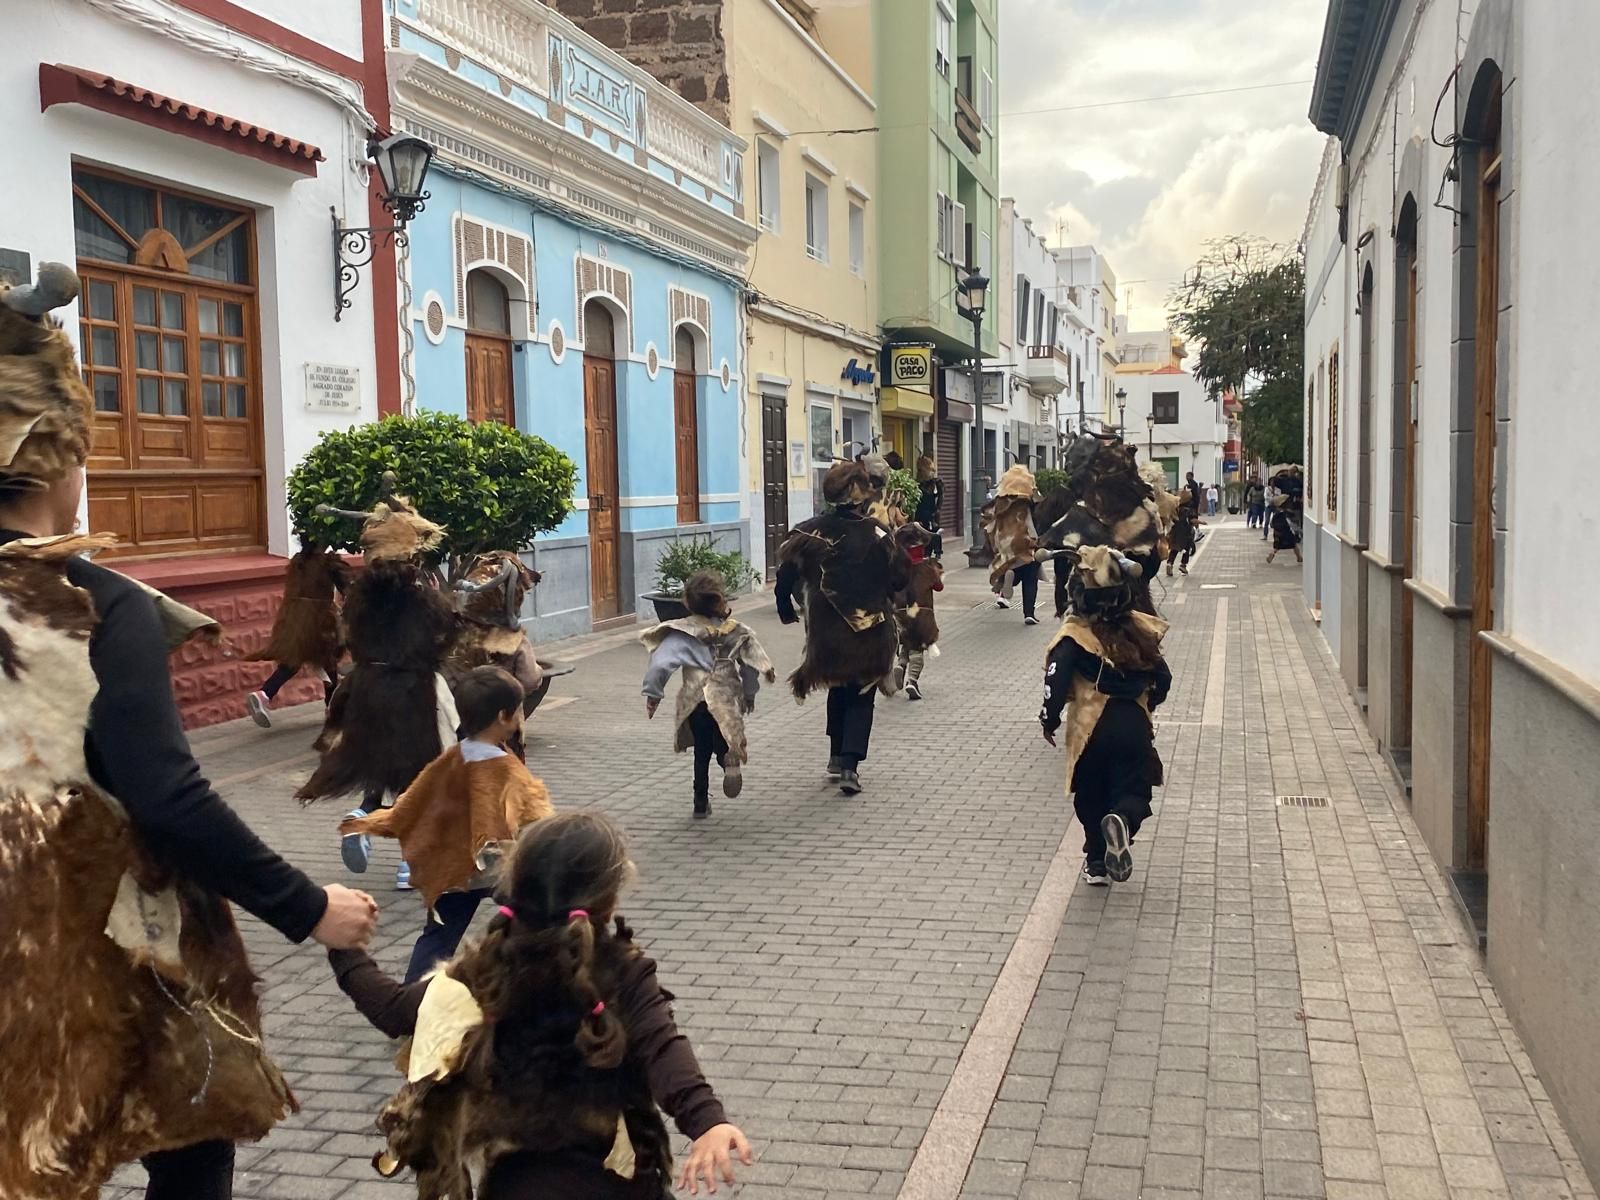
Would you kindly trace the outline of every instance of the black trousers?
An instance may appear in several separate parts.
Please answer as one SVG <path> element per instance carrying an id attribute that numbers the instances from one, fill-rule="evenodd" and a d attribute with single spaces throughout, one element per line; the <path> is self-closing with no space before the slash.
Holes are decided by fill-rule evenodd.
<path id="1" fill-rule="evenodd" d="M 867 758 L 875 710 L 876 686 L 864 688 L 859 683 L 829 688 L 827 703 L 827 731 L 830 741 L 830 755 L 839 760 L 841 768 L 853 770 Z"/>
<path id="2" fill-rule="evenodd" d="M 298 668 L 279 663 L 273 672 L 262 685 L 260 689 L 270 702 L 283 686 L 298 673 Z M 327 680 L 325 684 L 325 704 L 331 702 L 331 698 L 336 685 L 334 680 Z"/>
<path id="3" fill-rule="evenodd" d="M 728 745 L 715 719 L 710 713 L 706 704 L 702 702 L 689 715 L 689 726 L 694 739 L 694 797 L 698 802 L 709 798 L 710 779 L 709 772 L 710 764 L 713 758 L 723 767 Z"/>
<path id="4" fill-rule="evenodd" d="M 1192 540 L 1188 545 L 1181 547 L 1174 545 L 1171 549 L 1167 561 L 1169 567 L 1175 562 L 1186 568 L 1194 551 L 1194 544 Z"/>
<path id="5" fill-rule="evenodd" d="M 213 1141 L 151 1155 L 141 1160 L 149 1178 L 145 1200 L 232 1200 L 235 1148 L 232 1142 Z"/>
<path id="6" fill-rule="evenodd" d="M 450 959 L 456 952 L 472 921 L 481 902 L 493 895 L 489 889 L 467 891 L 445 892 L 439 896 L 435 906 L 439 921 L 426 916 L 424 929 L 415 943 L 404 981 L 407 985 L 423 977 L 439 963 Z"/>
<path id="7" fill-rule="evenodd" d="M 1041 568 L 1040 564 L 1036 562 L 1014 569 L 1014 577 L 1021 586 L 1024 617 L 1030 617 L 1035 615 Z"/>
<path id="8" fill-rule="evenodd" d="M 1153 732 L 1149 716 L 1132 701 L 1111 699 L 1074 769 L 1074 808 L 1084 832 L 1084 853 L 1090 865 L 1103 861 L 1106 848 L 1101 828 L 1102 819 L 1113 812 L 1123 817 L 1131 838 L 1152 814 L 1151 804 L 1153 789 L 1150 766 L 1154 763 Z"/>

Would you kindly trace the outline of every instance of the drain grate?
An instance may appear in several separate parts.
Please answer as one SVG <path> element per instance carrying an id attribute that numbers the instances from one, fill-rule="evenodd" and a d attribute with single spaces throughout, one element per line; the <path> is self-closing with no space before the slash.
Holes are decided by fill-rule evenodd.
<path id="1" fill-rule="evenodd" d="M 1280 795 L 1275 798 L 1276 807 L 1304 808 L 1328 808 L 1330 803 L 1328 797 L 1301 795 Z"/>

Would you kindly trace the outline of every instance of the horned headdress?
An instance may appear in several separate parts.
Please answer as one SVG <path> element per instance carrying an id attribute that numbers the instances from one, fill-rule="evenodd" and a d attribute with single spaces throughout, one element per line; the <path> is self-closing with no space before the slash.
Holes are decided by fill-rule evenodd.
<path id="1" fill-rule="evenodd" d="M 44 263 L 34 284 L 11 286 L 0 283 L 0 481 L 53 481 L 86 461 L 90 442 L 91 399 L 78 368 L 72 344 L 50 312 L 71 303 L 79 293 L 79 279 L 71 269 L 58 263 Z"/>

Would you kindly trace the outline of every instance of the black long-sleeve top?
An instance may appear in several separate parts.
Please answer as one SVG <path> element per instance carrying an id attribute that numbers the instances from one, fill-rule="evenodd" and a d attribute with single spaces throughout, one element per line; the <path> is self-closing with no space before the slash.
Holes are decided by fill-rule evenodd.
<path id="1" fill-rule="evenodd" d="M 131 579 L 79 557 L 67 561 L 68 581 L 89 592 L 98 620 L 89 645 L 90 665 L 99 686 L 91 705 L 85 751 L 91 778 L 122 803 L 144 846 L 165 864 L 259 917 L 293 942 L 305 941 L 328 907 L 324 891 L 264 844 L 210 786 L 193 756 L 185 736 L 170 680 L 167 642 L 154 602 Z M 0 545 L 26 535 L 0 530 Z"/>
<path id="2" fill-rule="evenodd" d="M 727 1120 L 723 1107 L 702 1072 L 687 1038 L 677 1029 L 671 1007 L 672 995 L 660 986 L 653 960 L 639 955 L 624 968 L 615 1008 L 627 1032 L 627 1054 L 643 1065 L 654 1100 L 686 1136 L 695 1139 Z M 404 985 L 396 982 L 362 951 L 329 951 L 338 984 L 364 1016 L 385 1035 L 396 1038 L 413 1035 L 420 1005 L 429 982 L 425 979 Z"/>
<path id="3" fill-rule="evenodd" d="M 1063 711 L 1072 694 L 1072 677 L 1076 673 L 1095 683 L 1097 690 L 1114 700 L 1137 701 L 1140 696 L 1148 695 L 1148 706 L 1152 712 L 1167 698 L 1173 678 L 1164 659 L 1158 658 L 1156 667 L 1149 670 L 1121 670 L 1085 649 L 1070 637 L 1063 637 L 1050 652 L 1046 667 L 1043 702 L 1039 718 L 1045 733 L 1052 734 L 1060 727 Z"/>

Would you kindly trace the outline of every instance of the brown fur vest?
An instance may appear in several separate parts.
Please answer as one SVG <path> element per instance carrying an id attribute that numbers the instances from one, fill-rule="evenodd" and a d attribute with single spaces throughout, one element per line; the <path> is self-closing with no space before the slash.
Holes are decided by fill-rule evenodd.
<path id="1" fill-rule="evenodd" d="M 901 643 L 913 651 L 926 651 L 937 643 L 939 632 L 934 610 L 934 595 L 942 586 L 943 569 L 941 564 L 931 559 L 911 565 L 908 586 L 902 595 L 903 603 L 897 606 L 895 612 Z"/>
<path id="2" fill-rule="evenodd" d="M 249 657 L 248 661 L 268 661 L 296 668 L 315 667 L 328 672 L 335 679 L 341 648 L 336 592 L 348 586 L 352 572 L 341 555 L 331 551 L 301 550 L 288 563 L 282 600 L 274 621 L 269 642 L 264 648 Z"/>
<path id="3" fill-rule="evenodd" d="M 789 678 L 796 699 L 802 701 L 811 691 L 849 685 L 865 687 L 885 684 L 893 667 L 896 647 L 892 595 L 905 586 L 906 559 L 885 527 L 874 519 L 828 513 L 797 525 L 779 549 L 779 562 L 797 566 L 804 585 L 806 639 L 803 661 Z"/>
<path id="4" fill-rule="evenodd" d="M 770 683 L 777 677 L 769 657 L 749 627 L 730 618 L 722 622 L 696 616 L 661 623 L 640 635 L 640 641 L 653 653 L 673 631 L 705 643 L 712 653 L 713 665 L 711 672 L 685 665 L 675 708 L 675 752 L 682 752 L 694 744 L 689 718 L 701 702 L 705 703 L 729 748 L 726 757 L 730 763 L 743 764 L 749 761 L 744 719 L 749 703 L 745 698 L 744 673 L 746 667 Z"/>
<path id="5" fill-rule="evenodd" d="M 83 754 L 89 708 L 97 690 L 87 651 L 96 620 L 88 595 L 66 581 L 65 562 L 91 540 L 66 538 L 0 548 L 0 895 L 9 930 L 0 939 L 0 1061 L 10 1100 L 0 1107 L 0 1195 L 10 1200 L 79 1200 L 94 1195 L 116 1167 L 149 1153 L 209 1140 L 259 1139 L 296 1107 L 288 1087 L 262 1049 L 259 1003 L 242 942 L 225 901 L 160 867 L 140 846 L 122 808 L 92 782 Z"/>

